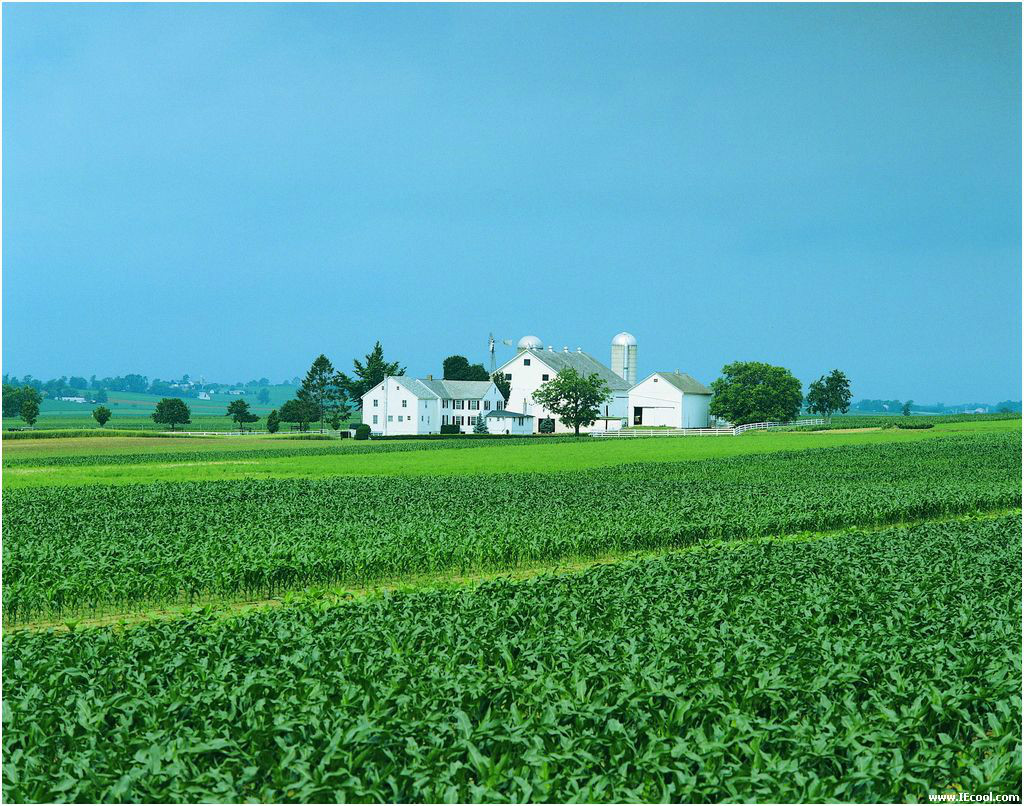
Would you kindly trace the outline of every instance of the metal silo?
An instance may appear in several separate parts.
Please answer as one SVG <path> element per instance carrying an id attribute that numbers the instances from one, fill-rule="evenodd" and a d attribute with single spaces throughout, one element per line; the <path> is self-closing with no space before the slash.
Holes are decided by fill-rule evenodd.
<path id="1" fill-rule="evenodd" d="M 633 335 L 627 332 L 619 332 L 611 341 L 611 369 L 632 386 L 637 383 L 637 340 Z"/>

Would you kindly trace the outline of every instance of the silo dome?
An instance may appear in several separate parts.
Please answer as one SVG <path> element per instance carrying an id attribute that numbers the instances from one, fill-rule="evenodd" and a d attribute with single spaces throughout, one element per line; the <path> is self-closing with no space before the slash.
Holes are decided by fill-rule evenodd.
<path id="1" fill-rule="evenodd" d="M 518 349 L 523 349 L 534 350 L 543 349 L 543 342 L 537 336 L 528 335 L 523 337 L 518 341 L 517 346 Z"/>
<path id="2" fill-rule="evenodd" d="M 613 346 L 637 346 L 637 339 L 631 334 L 627 332 L 621 332 L 614 336 L 611 342 Z"/>

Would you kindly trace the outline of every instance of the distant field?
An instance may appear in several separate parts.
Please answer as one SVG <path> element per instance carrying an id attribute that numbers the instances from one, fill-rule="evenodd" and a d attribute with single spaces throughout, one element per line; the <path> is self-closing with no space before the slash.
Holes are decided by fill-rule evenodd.
<path id="1" fill-rule="evenodd" d="M 35 429 L 76 428 L 100 428 L 92 417 L 92 410 L 98 405 L 106 405 L 112 412 L 111 420 L 106 424 L 105 429 L 152 430 L 166 430 L 166 426 L 154 423 L 151 416 L 161 396 L 138 393 L 109 392 L 106 404 L 91 403 L 81 404 L 47 399 L 43 401 L 39 418 L 35 425 Z M 186 426 L 177 426 L 181 430 L 231 430 L 238 427 L 226 414 L 228 403 L 241 398 L 248 402 L 252 411 L 262 418 L 251 427 L 261 430 L 265 427 L 265 418 L 268 413 L 296 395 L 295 387 L 269 386 L 270 402 L 264 405 L 257 402 L 258 389 L 240 396 L 217 394 L 209 401 L 192 398 L 183 398 L 192 413 L 192 423 Z M 24 421 L 19 418 L 4 417 L 3 429 L 26 427 Z M 360 422 L 360 412 L 355 411 L 345 422 Z M 284 429 L 291 427 L 282 423 Z"/>
<path id="2" fill-rule="evenodd" d="M 847 433 L 798 431 L 750 433 L 739 437 L 661 437 L 600 440 L 588 437 L 506 443 L 460 442 L 456 440 L 352 443 L 287 442 L 278 438 L 230 437 L 203 440 L 186 438 L 153 440 L 107 438 L 100 440 L 80 439 L 67 449 L 59 440 L 5 441 L 5 458 L 113 454 L 140 450 L 151 457 L 150 462 L 129 464 L 115 458 L 107 465 L 6 467 L 3 476 L 3 488 L 38 486 L 141 483 L 160 481 L 207 481 L 252 478 L 322 478 L 341 475 L 471 475 L 516 472 L 550 472 L 610 466 L 634 462 L 670 462 L 835 446 L 917 442 L 964 433 L 1016 433 L 1020 437 L 1020 419 L 941 424 L 921 431 L 889 429 Z M 179 452 L 193 453 L 185 462 L 172 458 Z M 274 455 L 289 448 L 287 457 Z M 219 451 L 234 454 L 219 458 Z M 470 443 L 473 450 L 460 449 Z"/>

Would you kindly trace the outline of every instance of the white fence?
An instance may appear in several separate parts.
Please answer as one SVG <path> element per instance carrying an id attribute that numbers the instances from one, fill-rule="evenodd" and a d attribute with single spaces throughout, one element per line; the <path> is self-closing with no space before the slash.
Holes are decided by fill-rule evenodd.
<path id="1" fill-rule="evenodd" d="M 706 428 L 694 429 L 673 429 L 661 428 L 641 429 L 633 428 L 616 431 L 599 431 L 590 433 L 591 437 L 606 438 L 643 437 L 662 436 L 670 437 L 693 436 L 737 436 L 748 431 L 824 424 L 825 420 L 821 418 L 817 418 L 786 422 L 766 422 L 747 424 L 735 427 Z"/>

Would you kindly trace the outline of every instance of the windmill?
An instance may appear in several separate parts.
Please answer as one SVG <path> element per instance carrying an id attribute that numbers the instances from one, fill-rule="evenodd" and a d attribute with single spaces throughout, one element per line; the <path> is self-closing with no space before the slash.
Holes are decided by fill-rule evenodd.
<path id="1" fill-rule="evenodd" d="M 515 340 L 507 338 L 503 338 L 496 340 L 494 334 L 490 332 L 489 337 L 490 371 L 493 376 L 497 369 L 495 351 L 496 341 L 500 341 L 501 344 L 508 346 L 515 347 L 517 343 Z"/>

